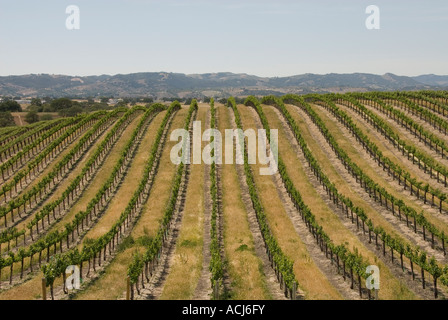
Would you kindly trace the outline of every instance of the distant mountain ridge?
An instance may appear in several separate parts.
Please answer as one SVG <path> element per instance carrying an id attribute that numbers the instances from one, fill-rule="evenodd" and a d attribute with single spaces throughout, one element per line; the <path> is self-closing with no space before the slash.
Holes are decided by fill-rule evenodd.
<path id="1" fill-rule="evenodd" d="M 0 77 L 0 95 L 6 96 L 37 97 L 49 96 L 56 97 L 68 96 L 77 97 L 89 97 L 108 96 L 121 97 L 128 96 L 181 97 L 202 95 L 219 97 L 232 95 L 241 96 L 252 94 L 271 94 L 323 92 L 374 91 L 441 89 L 448 89 L 448 76 L 428 75 L 423 75 L 415 77 L 399 76 L 389 73 L 382 75 L 368 74 L 364 73 L 338 74 L 333 73 L 324 75 L 312 74 L 307 74 L 285 77 L 261 77 L 245 74 L 237 74 L 228 72 L 197 74 L 190 74 L 159 72 L 145 72 L 141 73 L 110 75 L 90 76 L 81 77 L 77 76 L 38 74 Z"/>
<path id="2" fill-rule="evenodd" d="M 448 87 L 448 76 L 440 76 L 438 75 L 431 74 L 427 75 L 422 75 L 412 78 L 419 82 L 428 85 L 433 86 Z"/>

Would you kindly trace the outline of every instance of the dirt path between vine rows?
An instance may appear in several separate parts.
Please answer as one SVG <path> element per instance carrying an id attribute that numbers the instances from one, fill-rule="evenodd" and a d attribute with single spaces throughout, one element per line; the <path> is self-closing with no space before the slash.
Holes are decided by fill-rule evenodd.
<path id="1" fill-rule="evenodd" d="M 159 300 L 162 295 L 165 283 L 170 272 L 170 269 L 173 264 L 175 257 L 176 245 L 182 223 L 182 219 L 185 209 L 186 197 L 187 189 L 189 184 L 190 164 L 186 164 L 184 170 L 179 192 L 172 219 L 170 223 L 168 236 L 163 246 L 162 252 L 157 266 L 150 280 L 141 291 L 141 293 L 134 299 L 139 300 Z M 190 127 L 190 137 L 191 135 L 191 130 L 193 122 L 197 115 L 197 111 L 195 111 L 191 118 Z M 191 149 L 192 140 L 190 142 L 190 147 Z"/>
<path id="2" fill-rule="evenodd" d="M 263 267 L 263 271 L 268 289 L 271 295 L 274 300 L 286 300 L 286 298 L 280 287 L 280 285 L 267 255 L 263 239 L 256 216 L 256 214 L 253 208 L 247 184 L 243 165 L 239 165 L 235 164 L 241 192 L 241 197 L 245 206 L 248 217 L 249 227 L 253 237 L 254 246 L 255 252 L 262 262 Z M 235 116 L 232 110 L 228 107 L 228 111 L 230 114 L 230 119 L 233 129 L 237 128 L 235 120 Z M 303 299 L 304 295 L 301 291 L 297 295 L 297 299 Z"/>
<path id="3" fill-rule="evenodd" d="M 210 246 L 211 244 L 211 237 L 210 233 L 211 227 L 211 220 L 212 202 L 210 188 L 211 190 L 211 183 L 210 174 L 211 166 L 204 164 L 204 209 L 203 248 L 202 252 L 203 258 L 201 274 L 193 297 L 194 300 L 209 300 L 212 292 L 211 287 L 211 273 L 209 269 L 211 258 Z M 206 116 L 205 130 L 210 128 L 211 112 L 209 109 Z"/>
<path id="4" fill-rule="evenodd" d="M 352 300 L 360 300 L 357 290 L 350 289 L 350 283 L 342 281 L 342 275 L 337 274 L 335 267 L 320 249 L 314 238 L 301 218 L 300 213 L 298 212 L 289 196 L 279 173 L 277 173 L 271 176 L 282 204 L 296 231 L 305 245 L 310 255 L 310 257 L 318 269 L 325 275 L 328 280 L 338 291 L 345 299 Z M 255 122 L 258 129 L 263 129 L 263 127 L 257 112 L 252 108 L 250 108 Z M 294 149 L 297 150 L 299 147 L 296 142 L 294 137 L 289 136 L 289 141 L 292 145 L 296 144 Z M 286 124 L 284 118 L 279 114 L 279 118 L 285 126 Z M 305 158 L 300 159 L 303 163 L 307 163 Z M 269 149 L 269 143 L 267 140 L 267 145 Z M 305 169 L 309 172 L 309 167 Z"/>
<path id="5" fill-rule="evenodd" d="M 364 190 L 346 170 L 334 153 L 318 129 L 301 108 L 293 106 L 294 110 L 298 113 L 308 126 L 310 132 L 332 163 L 338 174 L 348 182 L 353 190 L 369 205 L 379 213 L 404 237 L 412 244 L 416 244 L 423 248 L 427 249 L 430 244 L 414 234 L 413 230 L 407 227 L 404 223 L 400 223 L 392 214 L 384 213 L 387 210 L 381 206 L 367 195 Z M 416 281 L 412 281 L 410 270 L 410 266 L 405 262 L 405 273 L 401 269 L 399 258 L 395 257 L 395 263 L 391 263 L 389 250 L 386 250 L 386 256 L 382 255 L 381 249 L 375 247 L 375 242 L 369 243 L 368 236 L 363 236 L 362 229 L 358 231 L 355 224 L 352 224 L 349 219 L 345 219 L 338 209 L 334 205 L 330 205 L 336 208 L 333 211 L 337 213 L 341 218 L 342 223 L 355 234 L 356 234 L 363 244 L 378 256 L 381 260 L 392 272 L 395 277 L 405 283 L 407 287 L 419 297 L 423 299 L 431 299 L 432 295 L 432 290 L 423 290 L 421 284 L 418 271 L 414 270 L 416 277 Z M 355 141 L 351 141 L 354 145 Z"/>
<path id="6" fill-rule="evenodd" d="M 365 191 L 345 169 L 343 165 L 336 156 L 318 129 L 300 108 L 293 107 L 305 120 L 308 124 L 310 131 L 319 142 L 319 144 L 330 158 L 335 168 L 346 181 L 350 181 L 350 184 L 363 199 L 378 212 L 406 238 L 423 249 L 430 254 L 435 256 L 437 260 L 445 263 L 448 261 L 441 250 L 433 250 L 429 241 L 425 241 L 422 237 L 422 231 L 418 230 L 417 235 L 412 228 L 407 227 L 404 219 L 400 222 L 398 218 L 367 195 Z M 381 169 L 376 171 L 379 176 L 389 184 L 389 186 L 393 187 L 394 191 L 403 192 L 406 198 L 404 200 L 409 206 L 409 196 L 402 186 L 399 186 L 397 181 L 388 176 L 387 173 Z M 413 208 L 418 206 L 436 218 L 441 220 L 445 223 L 448 223 L 448 217 L 437 212 L 437 209 L 429 204 L 417 203 L 412 199 Z M 341 131 L 343 135 L 353 146 L 357 145 L 356 139 L 351 135 L 345 127 L 341 127 Z M 367 155 L 362 159 L 372 168 L 377 167 L 377 163 Z"/>

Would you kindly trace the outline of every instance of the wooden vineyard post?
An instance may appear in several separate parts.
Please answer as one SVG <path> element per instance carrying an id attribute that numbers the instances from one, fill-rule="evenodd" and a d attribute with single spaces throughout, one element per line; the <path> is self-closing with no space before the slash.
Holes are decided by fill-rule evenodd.
<path id="1" fill-rule="evenodd" d="M 218 281 L 215 281 L 215 284 L 213 290 L 214 300 L 219 300 L 219 288 Z"/>
<path id="2" fill-rule="evenodd" d="M 292 291 L 291 300 L 296 300 L 297 298 L 296 293 L 297 289 L 296 287 L 296 283 L 294 280 L 292 287 Z"/>
<path id="3" fill-rule="evenodd" d="M 126 294 L 126 300 L 130 300 L 130 278 L 128 275 L 127 279 Z"/>
<path id="4" fill-rule="evenodd" d="M 46 280 L 44 276 L 42 279 L 42 299 L 45 300 L 46 300 Z"/>

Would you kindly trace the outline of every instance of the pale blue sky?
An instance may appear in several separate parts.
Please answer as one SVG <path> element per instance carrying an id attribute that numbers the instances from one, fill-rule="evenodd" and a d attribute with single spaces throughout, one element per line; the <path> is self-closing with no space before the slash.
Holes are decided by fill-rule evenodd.
<path id="1" fill-rule="evenodd" d="M 383 74 L 387 72 L 411 76 L 428 73 L 448 74 L 448 0 L 407 1 L 403 0 L 260 0 L 4 0 L 0 0 L 0 75 L 40 73 L 79 75 L 90 75 L 164 71 L 168 72 L 195 73 L 221 72 L 226 71 L 264 76 L 284 76 L 308 73 L 344 73 L 361 72 Z M 366 7 L 373 4 L 380 8 L 381 30 L 369 30 L 365 27 Z M 66 15 L 65 10 L 68 5 L 77 5 L 80 9 L 80 30 L 67 30 L 65 26 Z"/>

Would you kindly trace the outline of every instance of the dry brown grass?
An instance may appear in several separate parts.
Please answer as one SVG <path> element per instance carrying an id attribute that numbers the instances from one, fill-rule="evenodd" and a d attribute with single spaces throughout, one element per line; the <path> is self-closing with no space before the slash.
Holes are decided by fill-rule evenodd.
<path id="1" fill-rule="evenodd" d="M 41 288 L 41 280 L 42 274 L 40 271 L 38 276 L 33 278 L 25 283 L 19 286 L 13 288 L 0 294 L 0 299 L 21 299 L 33 299 L 40 296 Z M 106 170 L 100 169 L 101 172 L 95 177 L 94 182 L 100 185 L 104 183 L 105 179 L 110 175 L 110 167 L 107 171 L 108 166 L 113 167 L 122 149 L 129 139 L 133 131 L 137 125 L 141 116 L 139 116 L 127 127 L 112 151 L 109 158 L 104 163 Z M 89 190 L 81 197 L 80 201 L 87 203 L 96 192 L 93 190 Z M 158 128 L 152 129 L 158 124 L 151 123 L 150 127 L 146 135 L 146 139 L 153 137 Z M 64 224 L 70 220 L 70 216 L 64 219 L 55 226 L 52 230 L 58 229 L 62 229 Z M 8 276 L 9 272 L 5 268 L 2 273 L 2 279 Z M 20 270 L 20 265 L 16 263 L 14 269 L 14 273 L 18 273 Z M 29 266 L 29 259 L 25 259 L 25 267 Z M 67 184 L 72 183 L 68 180 L 64 180 L 62 184 Z M 37 256 L 36 255 L 33 260 L 35 264 L 37 260 Z M 63 189 L 59 188 L 57 192 L 62 193 Z M 93 152 L 96 146 L 94 146 L 89 152 Z M 110 158 L 115 158 L 116 158 L 112 164 Z M 76 212 L 71 211 L 73 217 Z M 81 165 L 76 169 L 80 171 Z M 101 143 L 99 139 L 96 143 L 97 144 Z M 45 252 L 43 252 L 43 257 L 46 257 Z M 51 198 L 56 197 L 53 193 Z M 62 279 L 58 282 L 55 283 L 62 283 Z M 145 146 L 143 141 L 141 146 Z M 160 125 L 161 120 L 160 118 L 159 123 Z M 157 118 L 153 121 L 156 122 Z"/>
<path id="2" fill-rule="evenodd" d="M 273 107 L 264 107 L 264 112 L 271 128 L 277 128 L 279 133 L 279 154 L 282 158 L 287 168 L 288 174 L 294 182 L 296 189 L 299 190 L 305 202 L 311 210 L 319 223 L 335 244 L 346 244 L 349 249 L 357 248 L 362 256 L 372 263 L 377 264 L 381 271 L 381 280 L 382 284 L 380 294 L 380 299 L 395 299 L 399 298 L 410 299 L 415 299 L 415 297 L 409 289 L 403 289 L 404 285 L 395 277 L 386 265 L 376 258 L 376 255 L 364 246 L 362 242 L 348 229 L 343 225 L 338 216 L 330 209 L 317 191 L 310 182 L 305 174 L 303 165 L 297 157 L 287 137 L 282 124 L 272 108 Z M 321 166 L 325 172 L 331 171 L 330 179 L 337 175 L 322 150 L 318 150 L 314 154 L 314 150 L 319 148 L 318 143 L 314 142 L 309 132 L 302 121 L 299 126 L 304 135 L 308 145 L 312 150 L 314 156 L 318 159 Z M 343 193 L 349 191 L 343 179 L 339 177 L 338 190 Z M 370 216 L 373 210 L 368 205 L 364 203 L 365 208 L 367 209 L 366 213 Z M 385 227 L 388 226 L 390 231 L 394 229 L 388 223 L 381 219 Z M 353 193 L 345 193 L 352 197 Z M 294 113 L 295 121 L 298 114 Z M 362 203 L 361 199 L 357 200 Z"/>
<path id="3" fill-rule="evenodd" d="M 129 124 L 118 139 L 110 153 L 98 170 L 94 178 L 89 185 L 84 191 L 82 195 L 72 206 L 70 210 L 52 230 L 57 230 L 61 231 L 64 230 L 64 225 L 73 220 L 76 214 L 81 211 L 85 211 L 89 202 L 91 201 L 93 196 L 99 191 L 104 183 L 109 177 L 116 163 L 121 156 L 121 152 L 129 141 L 135 129 L 140 121 L 141 116 L 139 116 Z M 140 147 L 146 148 L 145 147 L 146 140 L 142 140 Z M 161 122 L 161 117 L 158 117 L 152 121 L 157 121 Z M 153 128 L 153 124 L 151 123 L 150 127 Z M 156 127 L 157 123 L 155 123 Z"/>
<path id="4" fill-rule="evenodd" d="M 96 149 L 103 139 L 111 129 L 113 127 L 113 123 L 98 139 L 83 156 L 83 158 L 79 161 L 74 169 L 69 171 L 67 175 L 58 185 L 48 198 L 44 201 L 40 207 L 57 199 L 61 196 L 64 191 L 72 182 L 75 177 L 82 172 L 82 168 Z M 71 149 L 78 141 L 83 135 L 81 135 L 65 149 L 52 160 L 48 167 L 44 169 L 42 173 L 28 186 L 24 190 L 25 193 L 33 188 L 33 186 L 37 186 L 38 182 L 46 175 L 53 170 L 58 162 L 63 159 L 64 156 L 69 153 Z M 25 228 L 30 221 L 34 219 L 34 213 L 15 226 L 19 229 L 19 230 Z M 135 122 L 132 123 L 135 125 Z"/>
<path id="5" fill-rule="evenodd" d="M 426 130 L 431 132 L 440 139 L 445 140 L 447 137 L 444 133 L 439 131 L 439 130 L 434 128 L 434 126 L 427 121 L 423 120 L 418 116 L 408 111 L 405 111 L 403 107 L 399 106 L 395 103 L 393 103 L 392 106 L 397 109 L 399 109 L 404 112 L 405 112 L 408 117 L 412 119 Z M 442 119 L 446 120 L 446 117 L 442 116 L 442 115 L 427 108 L 424 104 L 420 103 L 418 103 L 420 107 L 422 107 L 430 111 L 435 115 Z M 366 107 L 379 114 L 383 115 L 383 113 L 373 108 L 368 105 L 366 105 Z M 391 119 L 390 119 L 394 125 L 395 127 L 396 123 L 396 122 Z"/>
<path id="6" fill-rule="evenodd" d="M 255 246 L 243 200 L 235 165 L 222 165 L 223 235 L 225 256 L 228 261 L 227 270 L 231 280 L 231 299 L 248 300 L 272 299 L 268 290 L 261 260 L 255 252 Z M 170 130 L 150 196 L 137 223 L 131 232 L 127 246 L 123 246 L 98 279 L 76 295 L 76 299 L 87 300 L 124 298 L 127 268 L 135 252 L 144 252 L 144 247 L 139 240 L 153 237 L 158 229 L 170 192 L 172 179 L 177 168 L 170 160 L 170 150 L 177 142 L 169 142 L 169 134 L 172 130 L 183 127 L 188 108 L 186 105 L 176 114 Z M 279 119 L 272 108 L 264 106 L 264 111 L 271 127 L 279 129 L 279 152 L 295 185 L 323 228 L 336 244 L 345 243 L 350 249 L 355 248 L 370 262 L 379 266 L 381 270 L 380 299 L 418 299 L 401 281 L 396 278 L 385 264 L 372 252 L 344 225 L 321 197 L 320 193 L 307 178 L 305 166 L 297 157 Z M 191 165 L 190 183 L 187 191 L 185 209 L 171 267 L 163 288 L 161 299 L 192 299 L 202 270 L 204 226 L 204 165 Z M 273 233 L 285 254 L 294 261 L 294 273 L 307 299 L 342 299 L 341 295 L 315 264 L 307 248 L 296 231 L 285 210 L 272 177 L 259 175 L 259 169 L 265 165 L 252 165 L 255 181 Z M 131 164 L 128 173 L 106 211 L 96 225 L 87 233 L 86 238 L 96 238 L 108 231 L 124 209 L 136 188 L 145 164 L 156 133 L 165 113 L 163 112 L 153 120 Z M 402 237 L 371 205 L 356 194 L 356 189 L 340 175 L 326 153 L 327 149 L 317 143 L 306 123 L 291 107 L 287 106 L 299 126 L 310 148 L 325 172 L 343 194 L 349 195 L 356 205 L 364 209 L 376 226 L 380 225 L 389 233 Z M 138 122 L 139 116 L 124 132 L 92 182 L 64 219 L 55 228 L 62 228 L 79 210 L 83 210 L 106 178 L 119 155 L 118 151 L 124 146 Z M 375 173 L 378 168 L 373 168 L 364 160 L 365 155 L 345 137 L 338 124 L 321 110 L 316 108 L 338 142 L 363 170 L 385 186 L 390 193 L 421 210 L 418 204 L 396 190 Z M 40 299 L 42 272 L 21 285 L 0 294 L 0 300 L 25 299 Z M 245 129 L 256 128 L 253 113 L 246 106 L 237 106 Z M 218 110 L 220 131 L 231 127 L 229 113 L 226 107 L 220 106 Z M 200 103 L 198 117 L 204 126 L 208 105 Z M 64 180 L 57 192 L 63 192 L 62 185 L 68 184 L 75 173 L 71 172 L 68 179 Z M 55 286 L 61 285 L 63 279 L 57 279 Z M 4 269 L 2 279 L 7 276 L 8 270 Z M 19 264 L 13 270 L 19 272 Z M 50 199 L 56 199 L 56 192 Z M 76 170 L 82 168 L 81 163 Z"/>
<path id="7" fill-rule="evenodd" d="M 435 189 L 443 190 L 444 187 L 442 181 L 439 183 L 434 179 L 432 179 L 420 169 L 418 169 L 418 164 L 413 165 L 411 160 L 407 160 L 407 155 L 404 156 L 393 146 L 377 131 L 369 125 L 358 120 L 359 116 L 352 110 L 342 105 L 337 105 L 343 110 L 351 116 L 354 123 L 368 136 L 370 140 L 376 144 L 383 154 L 393 161 L 405 170 L 410 173 L 411 178 L 416 178 L 417 180 L 428 184 Z M 426 157 L 434 159 L 436 164 L 447 165 L 446 159 L 441 161 L 440 155 L 434 156 L 435 152 L 434 150 L 429 153 L 429 147 L 422 142 L 418 143 L 419 139 L 410 134 L 407 130 L 393 122 L 393 123 L 389 125 L 398 136 L 408 145 L 416 147 Z M 370 108 L 372 112 L 373 112 L 387 123 L 389 121 L 394 121 L 375 109 Z M 433 134 L 437 135 L 438 131 L 431 127 L 426 129 Z M 448 209 L 448 205 L 444 202 L 443 208 Z M 428 192 L 427 199 L 430 202 L 431 196 Z M 446 139 L 446 137 L 439 137 L 441 140 Z"/>
<path id="8" fill-rule="evenodd" d="M 166 144 L 162 154 L 159 170 L 157 174 L 148 200 L 142 210 L 141 215 L 130 236 L 132 239 L 136 240 L 143 236 L 150 237 L 155 236 L 169 196 L 171 187 L 170 182 L 174 175 L 176 166 L 170 162 L 170 150 L 177 142 L 169 142 L 169 134 L 174 129 L 183 127 L 187 113 L 187 109 L 182 109 L 176 115 L 171 126 Z M 127 269 L 135 252 L 143 252 L 144 248 L 139 243 L 134 242 L 117 254 L 114 259 L 107 267 L 104 274 L 93 284 L 84 291 L 79 293 L 75 298 L 81 300 L 106 300 L 115 299 L 123 294 L 126 289 L 126 281 Z M 146 136 L 154 137 L 158 129 L 153 123 Z M 152 144 L 150 142 L 145 150 L 145 154 L 149 154 Z M 139 177 L 135 182 L 140 180 Z M 164 115 L 157 115 L 159 117 Z"/>
<path id="9" fill-rule="evenodd" d="M 63 159 L 64 156 L 68 154 L 73 146 L 76 145 L 86 132 L 87 133 L 91 128 L 92 127 L 88 127 L 82 134 L 77 137 L 68 145 L 65 148 L 61 153 L 57 154 L 56 155 L 50 162 L 47 167 L 39 173 L 37 179 L 35 179 L 26 187 L 22 190 L 26 191 L 30 190 L 32 187 L 37 185 L 41 178 L 48 174 L 51 170 L 53 170 L 57 163 L 58 162 Z M 8 182 L 12 181 L 13 174 L 7 181 Z M 24 166 L 20 171 L 21 170 L 27 166 Z M 110 128 L 106 129 L 110 131 Z"/>
<path id="10" fill-rule="evenodd" d="M 404 192 L 397 190 L 386 180 L 380 175 L 378 175 L 378 167 L 372 168 L 366 161 L 364 151 L 357 148 L 352 142 L 347 139 L 339 125 L 335 120 L 331 118 L 321 108 L 314 107 L 314 109 L 322 119 L 334 137 L 337 139 L 338 143 L 355 163 L 369 176 L 377 183 L 385 188 L 388 193 L 392 194 L 395 198 L 403 200 L 407 205 L 415 210 L 419 213 L 422 211 L 429 212 L 429 210 L 425 209 L 423 205 L 418 202 L 415 198 L 410 196 L 409 191 Z M 429 222 L 436 226 L 447 235 L 448 231 L 448 225 L 438 218 L 433 214 L 426 214 L 425 216 Z M 436 211 L 435 207 L 432 211 Z"/>
<path id="11" fill-rule="evenodd" d="M 369 126 L 366 126 L 366 123 L 360 121 L 356 113 L 342 105 L 337 105 L 344 111 L 351 116 L 353 123 L 367 136 L 369 140 L 375 144 L 385 157 L 387 157 L 402 168 L 410 173 L 411 177 L 415 177 L 417 179 L 421 181 L 427 180 L 428 183 L 435 188 L 439 187 L 436 182 L 423 173 L 410 163 L 410 161 L 406 161 L 406 156 L 402 156 L 402 153 L 400 152 L 391 145 L 388 142 L 381 134 Z"/>
<path id="12" fill-rule="evenodd" d="M 86 238 L 96 239 L 109 231 L 115 222 L 117 221 L 129 202 L 138 186 L 138 182 L 141 178 L 149 153 L 144 144 L 143 143 L 140 147 L 133 160 L 127 174 L 116 193 L 111 200 L 106 211 L 94 227 L 86 234 Z"/>
<path id="13" fill-rule="evenodd" d="M 306 299 L 342 299 L 340 293 L 333 287 L 325 276 L 319 269 L 312 260 L 306 247 L 296 232 L 284 208 L 271 176 L 263 176 L 259 175 L 259 170 L 262 166 L 258 164 L 252 166 L 255 180 L 260 198 L 266 213 L 267 218 L 272 232 L 286 256 L 290 258 L 294 263 L 294 272 L 300 287 L 305 293 Z M 257 130 L 252 114 L 251 109 L 239 104 L 238 109 L 240 113 L 244 130 L 251 128 Z M 279 138 L 279 152 L 285 148 L 285 140 Z M 314 199 L 310 199 L 312 202 L 317 201 Z M 302 180 L 306 180 L 304 175 Z"/>
<path id="14" fill-rule="evenodd" d="M 172 264 L 161 294 L 160 299 L 165 300 L 189 300 L 193 298 L 198 281 L 202 270 L 203 254 L 204 228 L 204 163 L 200 164 L 192 164 L 190 174 L 188 187 L 183 215 Z M 200 103 L 196 121 L 202 121 L 202 132 L 209 128 L 205 128 L 207 112 L 209 109 L 208 105 Z"/>
<path id="15" fill-rule="evenodd" d="M 221 165 L 222 171 L 221 177 L 222 189 L 223 221 L 223 239 L 226 259 L 228 260 L 228 271 L 231 282 L 231 295 L 233 299 L 240 300 L 258 300 L 269 299 L 270 297 L 266 284 L 266 280 L 262 270 L 262 262 L 255 252 L 253 236 L 249 228 L 249 224 L 246 210 L 241 196 L 242 192 L 239 185 L 236 169 L 234 165 L 225 165 Z M 223 134 L 225 129 L 231 128 L 228 110 L 226 106 L 221 106 L 217 109 L 219 116 L 219 130 Z"/>
<path id="16" fill-rule="evenodd" d="M 340 175 L 335 167 L 335 163 L 332 163 L 327 154 L 319 143 L 316 142 L 308 127 L 297 113 L 292 112 L 291 115 L 299 126 L 301 132 L 314 156 L 318 161 L 323 171 L 338 188 L 341 194 L 349 195 L 355 206 L 364 209 L 366 213 L 375 225 L 383 227 L 386 232 L 397 238 L 404 239 L 385 218 L 368 203 L 359 196 L 354 188 L 342 177 Z M 269 108 L 265 109 L 266 114 L 270 113 Z"/>
<path id="17" fill-rule="evenodd" d="M 40 271 L 37 276 L 26 282 L 9 290 L 0 293 L 0 300 L 31 300 L 42 299 L 42 279 L 43 275 Z M 62 286 L 62 278 L 60 278 L 55 280 L 54 284 L 55 288 L 58 286 Z M 47 288 L 47 299 L 50 299 L 50 290 L 51 289 Z"/>

